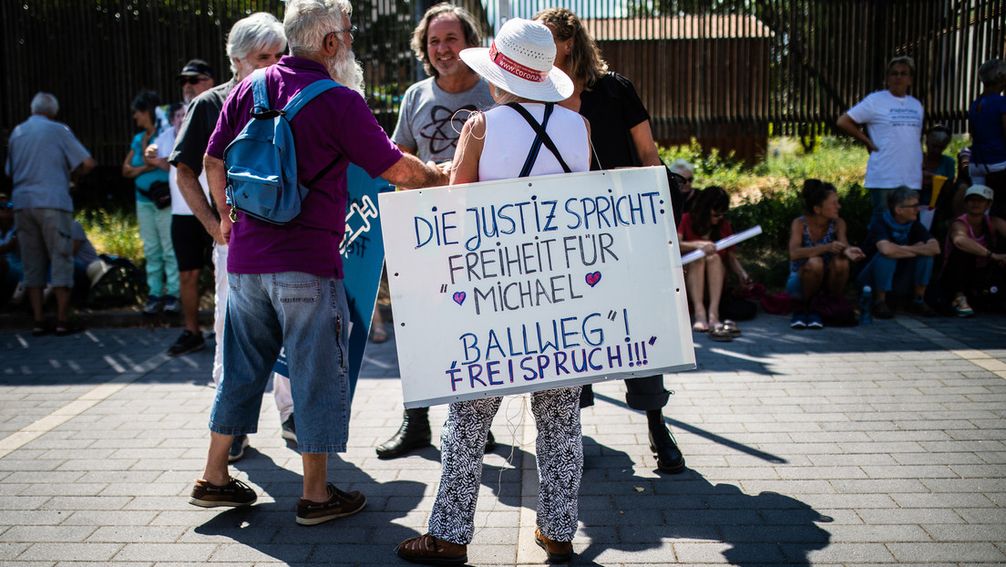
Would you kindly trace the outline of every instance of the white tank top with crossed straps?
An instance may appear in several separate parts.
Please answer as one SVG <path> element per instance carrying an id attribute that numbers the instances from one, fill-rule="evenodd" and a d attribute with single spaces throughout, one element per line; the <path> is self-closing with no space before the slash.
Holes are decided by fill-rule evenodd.
<path id="1" fill-rule="evenodd" d="M 516 178 L 520 174 L 536 134 L 527 121 L 512 108 L 505 106 L 498 106 L 485 112 L 486 132 L 478 172 L 480 181 Z M 590 167 L 590 158 L 587 129 L 584 120 L 579 114 L 555 104 L 546 129 L 566 163 L 573 172 L 588 171 Z M 529 176 L 563 173 L 562 167 L 549 149 L 543 145 Z M 545 103 L 520 103 L 540 124 L 544 116 Z"/>

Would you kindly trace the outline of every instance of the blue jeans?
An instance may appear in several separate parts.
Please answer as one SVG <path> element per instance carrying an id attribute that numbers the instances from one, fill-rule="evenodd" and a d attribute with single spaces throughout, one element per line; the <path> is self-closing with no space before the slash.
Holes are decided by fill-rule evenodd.
<path id="1" fill-rule="evenodd" d="M 294 415 L 299 450 L 304 453 L 345 452 L 347 443 L 351 401 L 348 374 L 348 330 L 349 312 L 342 280 L 295 272 L 268 274 L 228 274 L 229 291 L 223 339 L 223 371 L 210 417 L 209 430 L 226 435 L 242 435 L 256 432 L 263 394 L 281 347 L 285 344 L 295 411 Z"/>
<path id="2" fill-rule="evenodd" d="M 897 287 L 899 291 L 911 291 L 910 286 L 927 286 L 930 280 L 934 261 L 932 256 L 918 256 L 913 258 L 897 259 L 889 258 L 877 252 L 863 268 L 858 277 L 858 281 L 864 285 L 870 285 L 875 292 L 887 292 Z M 906 282 L 910 273 L 911 277 L 910 282 Z M 896 279 L 899 285 L 895 286 Z"/>

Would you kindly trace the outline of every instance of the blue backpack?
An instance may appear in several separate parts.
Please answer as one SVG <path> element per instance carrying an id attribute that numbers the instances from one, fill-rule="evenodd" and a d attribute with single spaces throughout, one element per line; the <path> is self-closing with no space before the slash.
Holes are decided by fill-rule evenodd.
<path id="1" fill-rule="evenodd" d="M 253 100 L 252 119 L 248 121 L 240 133 L 227 147 L 224 154 L 227 182 L 226 192 L 227 204 L 231 206 L 231 221 L 236 220 L 235 210 L 257 219 L 279 225 L 286 224 L 298 216 L 309 185 L 327 172 L 331 166 L 327 167 L 304 185 L 298 181 L 295 145 L 289 124 L 303 107 L 320 94 L 330 89 L 343 86 L 329 79 L 318 80 L 297 93 L 282 110 L 271 110 L 266 84 L 265 69 L 258 69 L 250 77 Z"/>

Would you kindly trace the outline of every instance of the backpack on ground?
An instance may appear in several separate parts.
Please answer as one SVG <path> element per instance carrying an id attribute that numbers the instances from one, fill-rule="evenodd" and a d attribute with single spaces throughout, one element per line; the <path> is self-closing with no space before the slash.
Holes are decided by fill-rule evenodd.
<path id="1" fill-rule="evenodd" d="M 306 183 L 298 182 L 295 146 L 290 124 L 298 112 L 319 94 L 341 85 L 329 79 L 318 80 L 297 93 L 282 110 L 271 109 L 266 83 L 265 68 L 254 72 L 249 78 L 253 95 L 252 119 L 248 121 L 237 137 L 226 147 L 224 160 L 226 168 L 227 185 L 226 189 L 227 203 L 232 208 L 231 217 L 236 220 L 234 211 L 240 211 L 256 219 L 279 225 L 287 224 L 299 215 L 303 199 L 307 196 L 309 186 L 328 171 L 331 165 Z"/>

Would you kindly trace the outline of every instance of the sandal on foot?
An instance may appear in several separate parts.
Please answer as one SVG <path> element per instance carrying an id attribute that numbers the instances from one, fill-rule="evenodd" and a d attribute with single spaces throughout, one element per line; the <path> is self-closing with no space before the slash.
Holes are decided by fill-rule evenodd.
<path id="1" fill-rule="evenodd" d="M 715 326 L 714 328 L 709 331 L 708 335 L 711 340 L 719 342 L 729 342 L 733 340 L 733 335 L 725 328 L 724 324 L 720 323 Z"/>
<path id="2" fill-rule="evenodd" d="M 401 558 L 411 562 L 435 565 L 459 565 L 467 563 L 467 546 L 451 543 L 428 534 L 408 539 L 400 543 L 396 549 L 396 554 Z"/>
<path id="3" fill-rule="evenodd" d="M 723 329 L 730 333 L 731 337 L 736 337 L 741 335 L 741 331 L 738 326 L 736 322 L 730 319 L 725 319 L 722 324 Z"/>
<path id="4" fill-rule="evenodd" d="M 705 333 L 709 331 L 709 327 L 707 323 L 700 321 L 696 321 L 692 326 L 692 331 L 700 333 Z"/>

